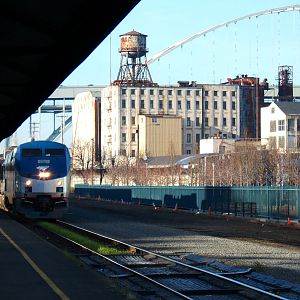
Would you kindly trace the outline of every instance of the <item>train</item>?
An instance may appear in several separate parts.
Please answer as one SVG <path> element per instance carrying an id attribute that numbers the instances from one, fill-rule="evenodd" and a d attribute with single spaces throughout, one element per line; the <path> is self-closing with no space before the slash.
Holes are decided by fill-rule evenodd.
<path id="1" fill-rule="evenodd" d="M 69 204 L 68 200 L 70 189 L 70 173 L 71 159 L 69 150 L 66 145 L 52 141 L 31 141 L 19 145 L 6 154 L 2 167 L 2 178 L 0 204 L 7 210 L 15 214 L 19 214 L 27 218 L 35 219 L 39 218 L 44 219 L 57 219 L 62 218 L 69 208 Z"/>

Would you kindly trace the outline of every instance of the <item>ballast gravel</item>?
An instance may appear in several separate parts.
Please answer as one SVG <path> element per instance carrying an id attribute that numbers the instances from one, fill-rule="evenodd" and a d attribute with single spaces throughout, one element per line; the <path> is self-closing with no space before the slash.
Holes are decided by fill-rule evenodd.
<path id="1" fill-rule="evenodd" d="M 150 207 L 141 207 L 137 205 L 125 205 L 104 201 L 80 200 L 72 200 L 69 212 L 64 218 L 66 222 L 71 222 L 96 232 L 148 250 L 164 254 L 191 253 L 213 259 L 234 266 L 252 267 L 254 271 L 274 276 L 278 279 L 283 279 L 300 286 L 300 227 L 296 226 L 289 228 L 275 224 L 269 224 L 244 220 L 224 217 L 216 218 L 201 214 L 163 209 L 154 209 Z"/>

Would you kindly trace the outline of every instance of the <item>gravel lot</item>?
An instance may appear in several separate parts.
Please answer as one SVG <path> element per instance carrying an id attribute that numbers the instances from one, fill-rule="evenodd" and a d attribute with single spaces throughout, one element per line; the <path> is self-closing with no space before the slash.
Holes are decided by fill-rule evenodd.
<path id="1" fill-rule="evenodd" d="M 297 223 L 290 225 L 238 218 L 231 216 L 220 216 L 201 214 L 164 208 L 155 209 L 151 207 L 90 200 L 70 200 L 70 211 L 63 220 L 75 223 L 97 232 L 131 244 L 164 254 L 185 253 L 193 253 L 207 257 L 213 258 L 228 264 L 240 266 L 251 267 L 256 271 L 274 276 L 300 285 L 300 227 Z"/>

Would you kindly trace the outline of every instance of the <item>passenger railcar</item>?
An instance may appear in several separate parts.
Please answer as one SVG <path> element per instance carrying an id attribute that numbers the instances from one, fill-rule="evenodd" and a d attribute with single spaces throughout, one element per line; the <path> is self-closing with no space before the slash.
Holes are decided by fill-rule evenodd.
<path id="1" fill-rule="evenodd" d="M 3 165 L 3 177 L 2 200 L 5 207 L 12 212 L 20 214 L 28 218 L 39 218 L 56 219 L 62 217 L 64 213 L 68 210 L 68 201 L 70 181 L 70 156 L 68 148 L 63 144 L 50 141 L 32 141 L 19 145 L 6 155 Z"/>

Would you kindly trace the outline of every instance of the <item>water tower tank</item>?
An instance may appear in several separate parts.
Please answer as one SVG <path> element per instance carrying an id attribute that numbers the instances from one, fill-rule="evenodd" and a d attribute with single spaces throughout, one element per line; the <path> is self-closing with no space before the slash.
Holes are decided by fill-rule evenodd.
<path id="1" fill-rule="evenodd" d="M 121 40 L 121 47 L 119 51 L 121 53 L 125 55 L 128 55 L 129 58 L 139 58 L 143 56 L 145 56 L 148 51 L 146 48 L 146 37 L 148 36 L 135 31 L 131 31 L 125 34 L 121 35 L 120 34 Z"/>

